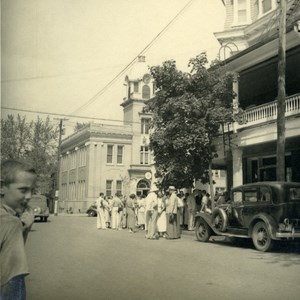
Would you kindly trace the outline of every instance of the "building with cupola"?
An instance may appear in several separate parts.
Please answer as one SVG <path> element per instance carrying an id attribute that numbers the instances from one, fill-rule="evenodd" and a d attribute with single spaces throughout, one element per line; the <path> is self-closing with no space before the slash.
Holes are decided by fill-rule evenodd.
<path id="1" fill-rule="evenodd" d="M 102 191 L 106 196 L 113 196 L 116 192 L 126 196 L 132 193 L 139 195 L 147 194 L 156 181 L 153 157 L 149 149 L 150 123 L 152 115 L 145 111 L 145 102 L 154 96 L 155 90 L 155 84 L 149 72 L 144 56 L 140 56 L 132 68 L 127 74 L 124 81 L 125 95 L 121 104 L 123 111 L 123 125 L 112 125 L 92 122 L 66 138 L 62 141 L 61 150 L 59 184 L 59 211 L 78 211 L 85 212 Z M 220 192 L 225 189 L 225 173 L 221 171 L 214 171 L 215 190 Z M 197 183 L 195 187 L 208 188 Z"/>
<path id="2" fill-rule="evenodd" d="M 145 101 L 154 96 L 154 87 L 153 80 L 149 73 L 144 56 L 140 56 L 125 78 L 125 96 L 121 104 L 124 115 L 122 125 L 114 125 L 91 122 L 83 128 L 64 139 L 61 145 L 61 151 L 59 185 L 59 202 L 60 210 L 84 211 L 99 196 L 100 191 L 109 197 L 117 193 L 129 196 L 130 192 L 139 195 L 148 193 L 153 177 L 152 158 L 149 147 L 149 127 L 151 115 L 144 111 Z"/>
<path id="3" fill-rule="evenodd" d="M 278 51 L 279 43 L 278 36 L 279 16 L 280 12 L 277 1 L 273 0 L 223 0 L 226 17 L 223 31 L 214 33 L 220 44 L 220 57 L 223 61 L 223 65 L 230 71 L 234 71 L 237 75 L 233 86 L 236 96 L 233 102 L 233 107 L 243 109 L 242 119 L 238 122 L 225 126 L 224 133 L 220 138 L 215 140 L 215 144 L 218 150 L 218 157 L 214 161 L 215 168 L 226 170 L 228 180 L 227 184 L 228 188 L 251 182 L 277 180 L 276 174 L 277 116 L 278 71 Z M 300 59 L 300 0 L 295 0 L 287 1 L 286 28 L 286 45 L 285 88 L 286 92 L 285 105 L 285 180 L 300 182 Z"/>

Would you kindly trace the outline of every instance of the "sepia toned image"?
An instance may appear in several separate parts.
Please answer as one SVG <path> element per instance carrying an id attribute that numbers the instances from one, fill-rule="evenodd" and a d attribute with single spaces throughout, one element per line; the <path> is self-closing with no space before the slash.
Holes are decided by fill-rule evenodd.
<path id="1" fill-rule="evenodd" d="M 300 293 L 300 117 L 300 0 L 9 0 L 1 0 L 1 196 L 0 219 L 0 300 L 105 299 L 109 300 L 242 299 L 299 299 Z"/>

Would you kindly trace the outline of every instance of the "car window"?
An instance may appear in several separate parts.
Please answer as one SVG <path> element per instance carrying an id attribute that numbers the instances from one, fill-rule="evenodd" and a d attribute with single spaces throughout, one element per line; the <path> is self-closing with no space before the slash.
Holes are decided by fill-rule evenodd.
<path id="1" fill-rule="evenodd" d="M 234 192 L 233 193 L 233 199 L 234 203 L 241 203 L 242 201 L 242 191 L 236 191 Z"/>
<path id="2" fill-rule="evenodd" d="M 294 187 L 289 189 L 290 199 L 296 201 L 300 201 L 300 188 Z"/>
<path id="3" fill-rule="evenodd" d="M 249 189 L 245 189 L 244 193 L 245 197 L 245 202 L 257 202 L 257 190 L 256 188 L 253 188 Z"/>
<path id="4" fill-rule="evenodd" d="M 260 190 L 260 201 L 263 202 L 270 202 L 271 200 L 271 192 L 269 188 L 267 187 L 261 187 Z"/>
<path id="5" fill-rule="evenodd" d="M 47 199 L 44 197 L 32 197 L 29 203 L 31 206 L 34 205 L 43 205 L 41 204 L 47 205 Z"/>

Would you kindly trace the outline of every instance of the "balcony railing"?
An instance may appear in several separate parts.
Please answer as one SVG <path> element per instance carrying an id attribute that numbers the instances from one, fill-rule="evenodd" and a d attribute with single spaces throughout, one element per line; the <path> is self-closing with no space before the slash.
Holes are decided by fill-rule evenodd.
<path id="1" fill-rule="evenodd" d="M 234 129 L 236 130 L 254 125 L 261 124 L 267 122 L 272 121 L 277 119 L 277 100 L 271 102 L 251 108 L 249 108 L 244 111 L 243 120 L 242 124 L 238 124 L 237 122 L 233 124 Z M 300 114 L 300 94 L 297 94 L 290 96 L 285 99 L 285 115 L 286 117 L 295 115 Z"/>

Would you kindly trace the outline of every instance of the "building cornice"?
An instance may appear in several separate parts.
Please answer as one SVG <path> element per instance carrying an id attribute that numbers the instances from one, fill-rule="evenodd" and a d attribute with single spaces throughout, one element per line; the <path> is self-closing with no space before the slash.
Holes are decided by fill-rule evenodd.
<path id="1" fill-rule="evenodd" d="M 130 105 L 129 104 L 136 102 L 136 103 L 140 103 L 145 104 L 145 102 L 148 100 L 138 99 L 134 99 L 131 98 L 124 100 L 124 102 L 119 105 L 123 107 Z"/>

